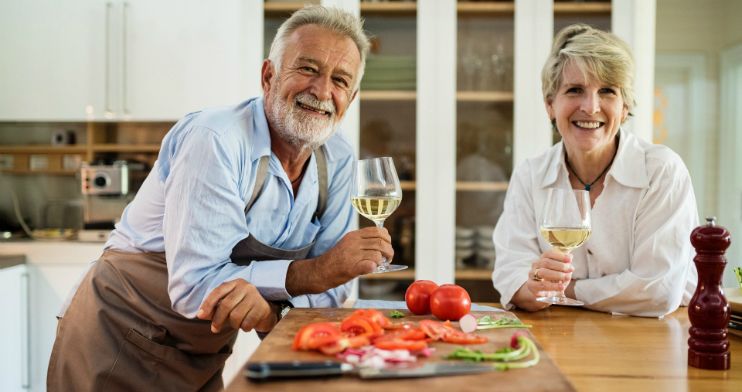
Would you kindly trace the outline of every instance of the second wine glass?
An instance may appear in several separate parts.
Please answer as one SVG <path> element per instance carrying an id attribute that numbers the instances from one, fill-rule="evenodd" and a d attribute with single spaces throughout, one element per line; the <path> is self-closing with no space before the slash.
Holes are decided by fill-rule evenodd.
<path id="1" fill-rule="evenodd" d="M 591 233 L 591 220 L 590 213 L 591 205 L 589 192 L 584 190 L 578 190 L 551 188 L 548 193 L 540 230 L 542 237 L 552 246 L 563 253 L 567 254 L 587 241 Z M 563 291 L 546 292 L 546 295 L 537 298 L 538 301 L 553 304 L 561 305 L 582 306 L 583 302 L 565 296 Z"/>
<path id="2" fill-rule="evenodd" d="M 352 204 L 357 212 L 375 223 L 378 228 L 383 227 L 384 222 L 397 208 L 400 204 L 402 199 L 402 192 L 399 179 L 391 156 L 375 158 L 359 160 L 356 167 L 352 200 Z M 385 257 L 382 264 L 378 266 L 374 273 L 382 273 L 403 270 L 408 266 L 389 264 Z"/>

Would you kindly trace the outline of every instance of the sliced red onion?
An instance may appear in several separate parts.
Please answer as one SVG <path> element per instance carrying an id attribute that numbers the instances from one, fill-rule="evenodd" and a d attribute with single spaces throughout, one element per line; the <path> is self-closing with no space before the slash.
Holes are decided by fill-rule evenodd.
<path id="1" fill-rule="evenodd" d="M 470 333 L 476 331 L 477 325 L 477 320 L 474 316 L 470 314 L 465 314 L 467 315 L 462 316 L 459 321 L 460 329 L 465 333 Z"/>

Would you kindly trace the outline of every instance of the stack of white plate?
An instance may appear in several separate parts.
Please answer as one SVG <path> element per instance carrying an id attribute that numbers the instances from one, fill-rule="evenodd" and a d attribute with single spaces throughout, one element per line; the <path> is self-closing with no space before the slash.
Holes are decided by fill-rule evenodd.
<path id="1" fill-rule="evenodd" d="M 456 227 L 455 252 L 456 267 L 466 267 L 464 260 L 470 259 L 475 253 L 475 229 L 464 227 Z"/>

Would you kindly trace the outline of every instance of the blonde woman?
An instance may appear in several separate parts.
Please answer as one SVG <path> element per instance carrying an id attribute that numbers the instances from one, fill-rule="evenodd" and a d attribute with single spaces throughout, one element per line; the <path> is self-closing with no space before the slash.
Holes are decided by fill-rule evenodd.
<path id="1" fill-rule="evenodd" d="M 698 223 L 696 203 L 688 171 L 678 155 L 665 146 L 650 144 L 621 129 L 635 104 L 632 86 L 634 63 L 628 46 L 616 36 L 581 24 L 568 26 L 558 34 L 542 72 L 542 88 L 547 115 L 563 139 L 547 151 L 518 165 L 511 178 L 503 212 L 493 236 L 497 257 L 492 279 L 504 306 L 536 311 L 551 306 L 536 300 L 540 292 L 564 290 L 566 296 L 580 300 L 590 309 L 641 316 L 662 316 L 688 303 L 695 289 L 697 277 L 691 254 L 690 232 Z M 548 187 L 589 190 L 592 207 L 592 235 L 586 243 L 568 256 L 555 250 L 538 235 Z"/>

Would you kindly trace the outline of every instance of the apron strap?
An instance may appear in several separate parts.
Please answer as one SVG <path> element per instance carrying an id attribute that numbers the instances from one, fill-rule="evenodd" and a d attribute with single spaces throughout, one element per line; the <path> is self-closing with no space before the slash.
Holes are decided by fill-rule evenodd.
<path id="1" fill-rule="evenodd" d="M 314 151 L 316 161 L 318 177 L 319 196 L 317 206 L 315 213 L 315 217 L 319 219 L 324 212 L 327 203 L 328 195 L 328 172 L 324 144 Z"/>
<path id="2" fill-rule="evenodd" d="M 324 145 L 314 150 L 317 168 L 319 193 L 317 207 L 315 213 L 316 218 L 321 217 L 326 207 L 328 196 L 328 174 L 326 157 Z M 253 193 L 244 210 L 246 215 L 261 194 L 264 187 L 268 169 L 270 156 L 262 156 L 259 161 Z"/>
<path id="3" fill-rule="evenodd" d="M 255 184 L 254 188 L 253 193 L 244 210 L 246 215 L 258 197 L 262 192 L 267 174 L 267 172 L 270 156 L 262 156 L 260 159 L 257 171 Z"/>

